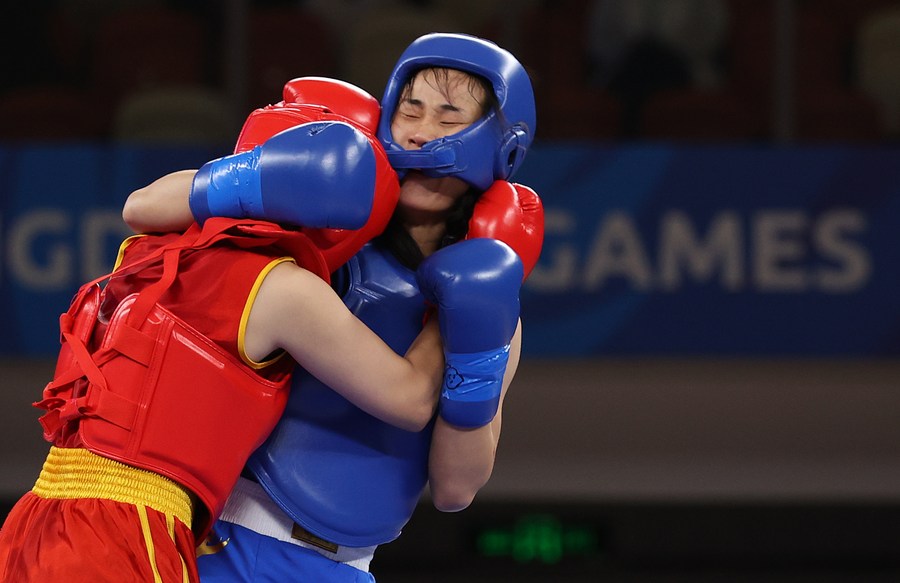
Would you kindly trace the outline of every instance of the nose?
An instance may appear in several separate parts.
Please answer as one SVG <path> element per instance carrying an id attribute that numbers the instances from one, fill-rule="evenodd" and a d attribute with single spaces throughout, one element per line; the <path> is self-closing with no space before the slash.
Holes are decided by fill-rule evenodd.
<path id="1" fill-rule="evenodd" d="M 416 132 L 411 134 L 408 140 L 408 145 L 410 149 L 420 149 L 429 139 L 425 137 L 421 132 Z"/>
<path id="2" fill-rule="evenodd" d="M 426 143 L 440 137 L 435 124 L 425 121 L 421 121 L 411 129 L 407 140 L 408 148 L 420 149 Z"/>

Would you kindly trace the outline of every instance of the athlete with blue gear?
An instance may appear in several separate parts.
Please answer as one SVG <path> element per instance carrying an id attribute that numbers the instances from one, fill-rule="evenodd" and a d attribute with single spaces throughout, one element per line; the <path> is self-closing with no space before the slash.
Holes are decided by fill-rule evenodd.
<path id="1" fill-rule="evenodd" d="M 520 166 L 533 139 L 536 122 L 533 90 L 527 73 L 514 56 L 489 41 L 461 34 L 431 34 L 418 38 L 403 52 L 390 77 L 382 101 L 382 111 L 377 134 L 385 147 L 391 164 L 402 178 L 406 169 L 418 169 L 431 176 L 454 176 L 481 190 L 487 190 L 496 179 L 509 179 Z M 407 83 L 418 70 L 436 67 L 454 69 L 481 76 L 490 84 L 499 105 L 464 130 L 432 140 L 415 150 L 406 149 L 393 138 L 391 127 Z"/>
<path id="2" fill-rule="evenodd" d="M 539 256 L 543 234 L 541 201 L 531 189 L 507 181 L 519 167 L 535 133 L 533 89 L 522 66 L 511 54 L 491 42 L 467 35 L 435 33 L 415 40 L 399 59 L 385 91 L 377 134 L 402 178 L 399 204 L 385 233 L 356 254 L 333 274 L 333 284 L 350 310 L 401 355 L 415 337 L 433 305 L 440 324 L 447 366 L 438 414 L 423 431 L 407 431 L 371 417 L 305 371 L 297 369 L 294 378 L 300 390 L 292 391 L 285 413 L 266 443 L 251 456 L 244 478 L 236 486 L 215 529 L 216 538 L 200 549 L 199 567 L 203 581 L 375 581 L 368 568 L 376 547 L 398 537 L 428 485 L 432 503 L 443 512 L 465 509 L 491 475 L 499 435 L 503 399 L 517 367 L 521 340 L 518 289 Z M 143 212 L 139 225 L 172 228 L 174 223 L 156 223 Z M 146 209 L 141 196 L 128 202 Z M 159 204 L 158 190 L 150 198 Z"/>

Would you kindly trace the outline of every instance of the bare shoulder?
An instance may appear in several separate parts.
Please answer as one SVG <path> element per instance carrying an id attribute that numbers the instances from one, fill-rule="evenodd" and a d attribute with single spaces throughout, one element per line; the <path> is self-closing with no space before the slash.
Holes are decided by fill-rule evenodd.
<path id="1" fill-rule="evenodd" d="M 327 291 L 333 294 L 329 284 L 308 270 L 289 260 L 285 260 L 272 267 L 263 280 L 263 285 L 270 287 L 274 291 L 278 291 L 295 294 L 300 293 L 320 293 Z"/>
<path id="2" fill-rule="evenodd" d="M 276 348 L 285 348 L 297 358 L 299 345 L 309 334 L 297 335 L 298 329 L 309 332 L 321 330 L 343 307 L 342 302 L 328 284 L 316 275 L 290 261 L 283 261 L 271 268 L 262 280 L 252 304 L 245 336 L 246 345 L 251 358 L 260 354 L 264 355 Z"/>
<path id="3" fill-rule="evenodd" d="M 318 318 L 332 318 L 335 311 L 345 311 L 343 303 L 331 286 L 317 275 L 290 261 L 283 261 L 271 269 L 265 277 L 259 289 L 254 306 L 262 306 L 277 318 L 283 316 L 301 317 L 307 320 L 314 320 Z"/>

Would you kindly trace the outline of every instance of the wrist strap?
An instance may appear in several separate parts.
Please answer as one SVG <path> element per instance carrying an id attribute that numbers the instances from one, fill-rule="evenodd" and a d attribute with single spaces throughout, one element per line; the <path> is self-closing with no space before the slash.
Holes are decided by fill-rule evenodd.
<path id="1" fill-rule="evenodd" d="M 478 427 L 489 423 L 495 415 L 498 408 L 504 375 L 509 356 L 509 344 L 499 348 L 475 353 L 457 353 L 445 352 L 446 367 L 441 394 L 440 407 L 441 416 L 451 424 L 463 427 Z"/>

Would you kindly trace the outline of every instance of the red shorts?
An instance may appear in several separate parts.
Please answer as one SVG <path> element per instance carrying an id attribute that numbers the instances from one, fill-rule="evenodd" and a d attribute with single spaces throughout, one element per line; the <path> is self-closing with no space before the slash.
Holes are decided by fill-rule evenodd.
<path id="1" fill-rule="evenodd" d="M 130 495 L 123 496 L 121 487 L 110 487 L 108 477 L 92 468 L 88 479 L 83 474 L 74 481 L 72 472 L 47 471 L 55 454 L 52 450 L 33 491 L 27 493 L 17 502 L 0 531 L 0 583 L 41 583 L 55 581 L 71 583 L 120 583 L 127 581 L 162 583 L 195 583 L 199 581 L 195 559 L 195 542 L 189 526 L 166 504 L 155 504 L 161 499 L 151 491 L 147 505 L 132 499 L 135 489 L 133 480 L 125 479 Z M 146 481 L 137 487 L 138 494 L 155 489 L 162 477 L 144 471 L 155 483 Z M 85 496 L 85 488 L 96 488 L 98 482 L 103 490 L 97 497 Z M 76 451 L 79 458 L 95 456 L 83 450 L 61 450 L 65 452 Z M 118 463 L 100 458 L 103 465 Z M 140 471 L 118 464 L 130 472 Z"/>

